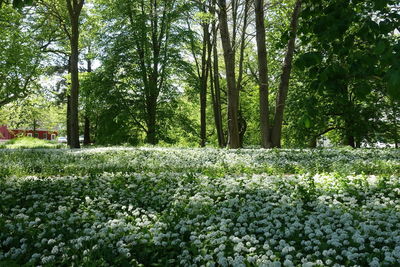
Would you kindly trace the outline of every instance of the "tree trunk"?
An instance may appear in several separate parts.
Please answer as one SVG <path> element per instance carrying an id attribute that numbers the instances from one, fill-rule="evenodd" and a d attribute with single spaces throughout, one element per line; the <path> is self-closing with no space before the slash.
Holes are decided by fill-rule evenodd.
<path id="1" fill-rule="evenodd" d="M 67 121 L 66 126 L 66 127 L 67 145 L 70 146 L 71 144 L 71 114 L 70 95 L 68 95 L 67 98 L 67 104 L 66 121 Z"/>
<path id="2" fill-rule="evenodd" d="M 70 97 L 70 92 L 67 92 L 66 94 L 67 98 L 67 102 L 66 119 L 66 131 L 67 141 L 67 145 L 70 146 L 71 142 L 71 126 L 70 128 L 71 122 L 71 107 L 70 102 L 71 104 Z M 71 72 L 71 58 L 69 55 L 68 60 L 68 74 L 72 73 Z"/>
<path id="3" fill-rule="evenodd" d="M 347 115 L 351 117 L 349 117 L 344 119 L 344 128 L 343 145 L 348 146 L 352 146 L 350 147 L 354 148 L 356 147 L 355 143 L 354 128 L 354 123 L 352 117 L 351 119 L 352 114 L 352 110 L 350 106 L 349 108 L 348 106 Z"/>
<path id="4" fill-rule="evenodd" d="M 235 55 L 232 49 L 228 28 L 227 13 L 226 0 L 219 0 L 220 9 L 219 13 L 220 29 L 221 40 L 224 53 L 225 66 L 226 70 L 226 75 L 228 91 L 228 148 L 239 148 L 240 146 L 238 123 L 239 90 L 237 90 L 235 76 Z"/>
<path id="5" fill-rule="evenodd" d="M 265 29 L 264 20 L 264 0 L 255 1 L 255 8 L 256 30 L 257 54 L 258 55 L 259 81 L 259 94 L 260 116 L 261 138 L 261 146 L 264 148 L 271 148 L 269 127 L 269 101 L 268 97 L 269 93 L 268 76 L 267 52 L 266 45 Z"/>
<path id="6" fill-rule="evenodd" d="M 84 121 L 84 139 L 83 143 L 84 145 L 88 145 L 91 143 L 90 136 L 90 123 L 89 112 L 86 107 Z M 92 72 L 91 61 L 89 58 L 87 61 L 87 71 L 88 73 Z"/>
<path id="7" fill-rule="evenodd" d="M 239 55 L 238 78 L 237 81 L 237 89 L 239 93 L 239 99 L 241 90 L 242 92 L 243 72 L 244 53 L 246 46 L 246 33 L 248 21 L 249 1 L 250 0 L 245 0 L 245 4 L 243 18 L 243 22 L 241 36 L 240 48 Z M 240 147 L 243 147 L 244 140 L 244 136 L 247 129 L 247 123 L 244 116 L 240 106 L 239 104 L 238 117 L 239 137 Z"/>
<path id="8" fill-rule="evenodd" d="M 313 136 L 309 142 L 309 148 L 316 148 L 317 146 L 317 136 Z"/>
<path id="9" fill-rule="evenodd" d="M 239 129 L 239 133 L 240 147 L 243 147 L 244 142 L 244 138 L 247 128 L 247 123 L 240 109 L 239 111 L 238 119 Z"/>
<path id="10" fill-rule="evenodd" d="M 158 143 L 157 136 L 156 127 L 157 115 L 156 117 L 157 111 L 157 97 L 155 97 L 151 94 L 148 98 L 146 102 L 147 116 L 146 124 L 147 126 L 147 131 L 146 142 L 152 145 L 156 145 Z M 150 83 L 155 83 L 152 81 L 150 81 Z"/>
<path id="11" fill-rule="evenodd" d="M 71 137 L 70 144 L 70 148 L 80 148 L 79 137 L 79 126 L 78 109 L 79 105 L 78 101 L 79 95 L 79 71 L 78 67 L 79 59 L 79 18 L 83 4 L 83 0 L 77 1 L 66 0 L 71 24 L 70 46 L 71 48 L 71 77 L 70 108 L 70 117 L 71 121 L 70 128 Z"/>
<path id="12" fill-rule="evenodd" d="M 397 105 L 395 104 L 393 100 L 391 100 L 391 105 L 393 114 L 392 119 L 393 117 L 393 139 L 395 144 L 395 148 L 399 148 L 399 143 L 398 126 L 397 119 L 398 113 L 396 109 Z"/>
<path id="13" fill-rule="evenodd" d="M 201 116 L 200 123 L 201 127 L 200 136 L 200 146 L 204 148 L 206 141 L 206 116 L 207 94 L 207 87 L 208 75 L 209 67 L 207 54 L 208 50 L 209 36 L 208 24 L 203 24 L 203 46 L 202 50 L 201 69 L 200 93 L 200 118 Z"/>
<path id="14" fill-rule="evenodd" d="M 33 137 L 37 137 L 35 136 L 37 129 L 37 121 L 35 118 L 33 121 Z"/>
<path id="15" fill-rule="evenodd" d="M 355 143 L 355 139 L 353 135 L 351 133 L 347 133 L 345 137 L 344 144 L 348 146 L 352 146 L 350 147 L 354 148 L 356 147 Z"/>
<path id="16" fill-rule="evenodd" d="M 79 53 L 78 48 L 79 34 L 78 25 L 78 21 L 73 21 L 71 41 L 71 81 L 70 104 L 70 121 L 71 119 L 70 128 L 71 140 L 70 144 L 70 148 L 80 148 L 79 137 L 79 125 L 78 110 L 79 102 L 78 104 L 79 90 L 79 81 L 78 58 Z"/>
<path id="17" fill-rule="evenodd" d="M 90 120 L 88 116 L 89 115 L 85 115 L 84 120 L 84 139 L 83 144 L 85 145 L 89 145 L 91 143 L 90 136 Z"/>
<path id="18" fill-rule="evenodd" d="M 212 46 L 213 59 L 213 63 L 212 74 L 210 74 L 210 81 L 211 85 L 212 93 L 214 93 L 212 97 L 213 101 L 214 113 L 215 122 L 217 133 L 218 139 L 218 143 L 221 148 L 226 146 L 223 129 L 222 118 L 221 103 L 221 99 L 220 95 L 221 93 L 219 79 L 218 53 L 217 48 L 217 31 L 216 26 L 214 21 L 212 24 L 212 30 L 214 38 Z M 211 71 L 211 66 L 210 69 Z"/>
<path id="19" fill-rule="evenodd" d="M 290 38 L 288 44 L 287 50 L 282 69 L 278 94 L 276 101 L 275 115 L 274 120 L 271 136 L 272 147 L 281 147 L 281 139 L 283 119 L 285 104 L 286 101 L 291 73 L 293 56 L 294 52 L 298 23 L 299 16 L 301 11 L 302 0 L 297 0 L 294 8 L 291 20 L 290 29 Z"/>

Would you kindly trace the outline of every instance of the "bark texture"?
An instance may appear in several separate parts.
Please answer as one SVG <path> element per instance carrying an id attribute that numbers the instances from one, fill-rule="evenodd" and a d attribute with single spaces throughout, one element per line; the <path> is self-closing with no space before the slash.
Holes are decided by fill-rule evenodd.
<path id="1" fill-rule="evenodd" d="M 89 112 L 86 107 L 84 121 L 84 138 L 83 143 L 84 145 L 88 145 L 91 143 L 90 132 L 90 123 Z M 87 71 L 88 73 L 92 72 L 91 61 L 89 58 L 87 61 Z"/>
<path id="2" fill-rule="evenodd" d="M 209 51 L 208 46 L 210 37 L 209 36 L 209 24 L 206 23 L 202 25 L 203 29 L 203 42 L 202 53 L 201 66 L 200 89 L 200 111 L 201 123 L 200 140 L 201 138 L 200 145 L 202 147 L 204 147 L 206 143 L 206 117 L 207 95 L 207 85 L 209 69 L 208 58 L 208 53 Z"/>
<path id="3" fill-rule="evenodd" d="M 270 148 L 271 146 L 269 128 L 269 102 L 268 97 L 269 93 L 268 74 L 267 56 L 266 41 L 265 33 L 264 16 L 264 0 L 255 1 L 255 9 L 256 31 L 257 52 L 259 73 L 258 77 L 259 85 L 259 94 L 260 116 L 261 140 L 261 146 L 264 148 Z"/>
<path id="4" fill-rule="evenodd" d="M 70 148 L 80 148 L 79 137 L 79 126 L 78 109 L 79 105 L 78 101 L 79 95 L 79 71 L 78 67 L 79 59 L 79 20 L 80 14 L 85 0 L 66 0 L 71 26 L 70 44 L 71 52 L 71 81 L 70 104 L 70 121 L 71 119 L 70 128 Z"/>
<path id="5" fill-rule="evenodd" d="M 295 46 L 295 42 L 297 33 L 298 21 L 301 9 L 302 0 L 297 0 L 293 11 L 291 20 L 290 29 L 290 38 L 288 42 L 287 52 L 286 53 L 280 79 L 280 83 L 277 97 L 276 102 L 275 114 L 273 126 L 271 135 L 271 139 L 272 147 L 281 147 L 282 129 L 284 112 L 288 90 L 292 67 L 292 63 Z"/>
<path id="6" fill-rule="evenodd" d="M 221 148 L 226 146 L 225 135 L 224 135 L 222 119 L 221 96 L 221 92 L 219 80 L 219 71 L 218 60 L 219 60 L 217 48 L 217 31 L 216 24 L 214 21 L 212 24 L 213 41 L 212 46 L 213 62 L 212 73 L 210 76 L 212 98 L 213 102 L 214 114 L 215 123 L 218 139 L 218 143 Z"/>
<path id="7" fill-rule="evenodd" d="M 233 149 L 238 147 L 239 149 L 240 145 L 238 123 L 239 94 L 239 92 L 237 89 L 235 75 L 235 55 L 231 44 L 229 32 L 228 28 L 227 11 L 226 0 L 219 0 L 220 12 L 219 10 L 220 32 L 222 45 L 224 53 L 224 58 L 226 71 L 226 75 L 228 90 L 227 94 L 228 96 L 228 147 Z"/>

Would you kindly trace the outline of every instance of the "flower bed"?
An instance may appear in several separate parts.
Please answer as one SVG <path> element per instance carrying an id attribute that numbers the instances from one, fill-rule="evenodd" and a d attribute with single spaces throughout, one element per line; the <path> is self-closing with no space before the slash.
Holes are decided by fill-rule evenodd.
<path id="1" fill-rule="evenodd" d="M 400 152 L 395 150 L 222 150 L 213 149 L 105 148 L 76 151 L 64 150 L 0 150 L 0 159 L 5 163 L 0 168 L 0 265 L 55 266 L 65 265 L 88 266 L 178 266 L 400 266 Z"/>

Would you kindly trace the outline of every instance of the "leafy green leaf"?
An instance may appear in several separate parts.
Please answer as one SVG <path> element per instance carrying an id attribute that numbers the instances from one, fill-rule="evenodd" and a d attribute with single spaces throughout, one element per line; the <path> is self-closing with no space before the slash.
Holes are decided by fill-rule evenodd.
<path id="1" fill-rule="evenodd" d="M 316 52 L 308 52 L 310 53 L 306 53 L 300 56 L 296 62 L 297 67 L 298 67 L 301 69 L 309 68 L 310 67 L 321 63 L 322 61 L 322 56 L 320 53 Z"/>
<path id="2" fill-rule="evenodd" d="M 392 68 L 387 72 L 386 76 L 387 86 L 388 92 L 391 97 L 396 99 L 400 99 L 400 69 L 396 69 Z"/>
<path id="3" fill-rule="evenodd" d="M 376 53 L 380 55 L 381 54 L 386 50 L 386 44 L 384 40 L 379 40 L 375 46 L 375 48 L 374 49 Z"/>
<path id="4" fill-rule="evenodd" d="M 360 81 L 354 85 L 354 92 L 357 97 L 361 99 L 364 99 L 369 93 L 371 89 L 370 87 L 369 89 L 368 83 L 364 82 L 365 81 Z"/>
<path id="5" fill-rule="evenodd" d="M 300 120 L 299 122 L 300 124 L 301 125 L 308 129 L 311 128 L 312 122 L 310 116 L 308 114 L 304 114 Z"/>
<path id="6" fill-rule="evenodd" d="M 24 1 L 22 0 L 14 0 L 13 3 L 13 7 L 16 8 L 22 8 L 24 4 Z"/>

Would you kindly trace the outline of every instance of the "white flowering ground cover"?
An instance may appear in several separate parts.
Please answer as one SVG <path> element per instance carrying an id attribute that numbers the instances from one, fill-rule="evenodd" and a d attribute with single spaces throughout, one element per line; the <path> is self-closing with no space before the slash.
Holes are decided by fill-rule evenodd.
<path id="1" fill-rule="evenodd" d="M 102 148 L 74 151 L 61 149 L 23 150 L 0 150 L 0 266 L 396 266 L 400 266 L 400 150 L 348 150 L 344 149 L 320 150 L 240 150 L 140 148 Z"/>

